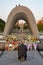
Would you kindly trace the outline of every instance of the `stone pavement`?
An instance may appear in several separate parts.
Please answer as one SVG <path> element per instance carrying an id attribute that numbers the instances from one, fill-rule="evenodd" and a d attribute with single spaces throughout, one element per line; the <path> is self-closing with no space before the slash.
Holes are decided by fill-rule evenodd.
<path id="1" fill-rule="evenodd" d="M 18 55 L 17 57 L 17 51 L 5 51 L 4 53 L 0 58 L 0 65 L 43 65 L 43 59 L 39 54 L 37 51 L 28 51 L 27 54 L 27 60 L 25 61 L 21 61 L 17 59 Z"/>

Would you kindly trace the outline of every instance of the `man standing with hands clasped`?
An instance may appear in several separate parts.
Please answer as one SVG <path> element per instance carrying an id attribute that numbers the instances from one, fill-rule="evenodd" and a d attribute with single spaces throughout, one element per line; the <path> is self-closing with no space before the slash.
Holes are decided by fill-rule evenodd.
<path id="1" fill-rule="evenodd" d="M 27 56 L 27 49 L 26 44 L 25 46 L 22 40 L 20 43 L 20 45 L 18 45 L 18 59 L 22 60 L 26 60 Z"/>

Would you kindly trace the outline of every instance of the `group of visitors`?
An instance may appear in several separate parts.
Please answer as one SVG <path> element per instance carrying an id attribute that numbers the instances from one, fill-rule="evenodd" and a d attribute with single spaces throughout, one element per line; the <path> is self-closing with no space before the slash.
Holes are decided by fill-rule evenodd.
<path id="1" fill-rule="evenodd" d="M 29 43 L 31 44 L 27 43 L 29 44 L 25 43 L 23 42 L 25 41 L 21 41 L 18 46 L 18 59 L 21 59 L 26 60 L 27 56 L 27 50 L 36 50 L 37 48 L 37 44 L 35 43 Z"/>
<path id="2" fill-rule="evenodd" d="M 37 48 L 37 44 L 34 42 L 32 43 L 27 44 L 27 49 L 30 50 L 36 50 Z"/>

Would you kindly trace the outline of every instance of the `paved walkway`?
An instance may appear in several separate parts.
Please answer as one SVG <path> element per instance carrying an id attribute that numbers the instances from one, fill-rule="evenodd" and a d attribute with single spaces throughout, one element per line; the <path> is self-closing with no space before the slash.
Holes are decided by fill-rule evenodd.
<path id="1" fill-rule="evenodd" d="M 4 53 L 0 58 L 0 65 L 43 65 L 43 59 L 39 54 L 37 51 L 28 51 L 27 54 L 28 56 L 26 61 L 23 61 L 23 62 L 17 59 L 17 51 L 5 51 Z"/>

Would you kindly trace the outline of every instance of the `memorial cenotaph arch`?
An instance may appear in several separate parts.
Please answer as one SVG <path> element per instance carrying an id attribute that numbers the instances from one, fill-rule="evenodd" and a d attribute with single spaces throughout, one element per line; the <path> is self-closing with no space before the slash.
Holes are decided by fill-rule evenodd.
<path id="1" fill-rule="evenodd" d="M 35 18 L 31 10 L 25 6 L 15 6 L 17 7 L 13 8 L 8 17 L 6 23 L 5 28 L 3 34 L 4 39 L 7 35 L 8 33 L 8 36 L 11 32 L 16 22 L 21 19 L 26 21 L 28 25 L 30 28 L 32 34 L 37 38 L 39 38 L 39 32 L 37 27 Z"/>

